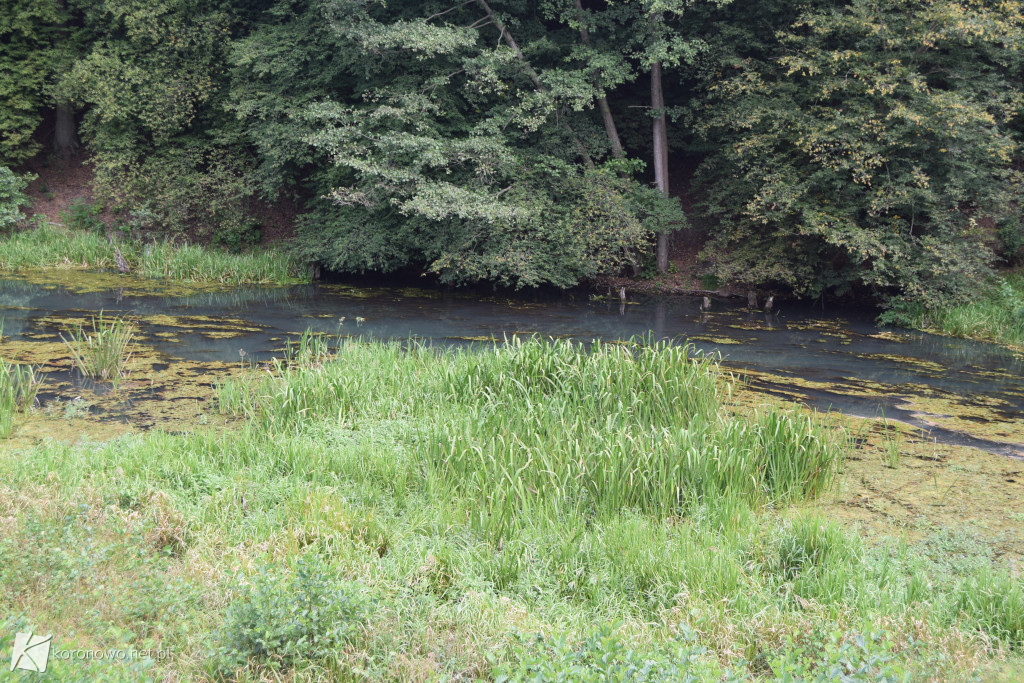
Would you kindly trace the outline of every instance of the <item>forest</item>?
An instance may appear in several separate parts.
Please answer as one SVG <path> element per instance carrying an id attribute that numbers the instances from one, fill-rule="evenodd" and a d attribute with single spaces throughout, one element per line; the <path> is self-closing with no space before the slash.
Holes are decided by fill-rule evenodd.
<path id="1" fill-rule="evenodd" d="M 849 297 L 878 303 L 890 321 L 907 323 L 922 312 L 963 304 L 992 283 L 993 268 L 1016 265 L 1024 244 L 1019 202 L 1022 6 L 1020 2 L 891 0 L 731 2 L 727 0 L 469 0 L 460 3 L 365 0 L 9 0 L 0 22 L 0 217 L 7 225 L 22 217 L 27 160 L 83 154 L 95 174 L 92 191 L 120 229 L 138 237 L 190 237 L 242 251 L 266 240 L 263 207 L 285 213 L 292 230 L 277 240 L 301 261 L 338 273 L 428 273 L 443 283 L 568 288 L 606 276 L 651 277 L 669 271 L 671 249 L 694 250 L 696 273 L 710 290 L 725 282 L 809 299 Z"/>

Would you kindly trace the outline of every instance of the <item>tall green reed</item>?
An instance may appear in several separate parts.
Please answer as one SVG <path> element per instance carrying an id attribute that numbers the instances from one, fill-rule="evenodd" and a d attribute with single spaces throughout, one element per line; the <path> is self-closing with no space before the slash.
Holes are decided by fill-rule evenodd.
<path id="1" fill-rule="evenodd" d="M 135 333 L 135 327 L 133 323 L 122 318 L 105 319 L 102 313 L 92 319 L 90 332 L 81 324 L 69 331 L 69 338 L 60 335 L 72 357 L 74 365 L 84 376 L 116 383 L 124 376 L 126 367 L 130 360 L 129 347 Z"/>
<path id="2" fill-rule="evenodd" d="M 664 518 L 700 504 L 713 504 L 725 510 L 741 500 L 757 504 L 811 498 L 829 488 L 846 446 L 844 435 L 826 428 L 817 417 L 792 409 L 766 407 L 738 416 L 728 406 L 733 385 L 713 358 L 697 355 L 693 348 L 662 344 L 595 344 L 588 348 L 569 341 L 513 340 L 505 345 L 469 351 L 435 350 L 414 345 L 406 351 L 397 344 L 343 344 L 336 358 L 315 369 L 283 364 L 255 379 L 231 379 L 218 386 L 218 403 L 223 411 L 247 415 L 265 431 L 294 430 L 301 422 L 324 419 L 354 422 L 368 414 L 416 421 L 417 456 L 431 490 L 462 504 L 473 525 L 499 536 L 530 518 L 552 520 L 568 516 L 607 516 L 627 508 Z"/>
<path id="3" fill-rule="evenodd" d="M 6 437 L 12 432 L 14 416 L 17 412 L 25 412 L 32 406 L 39 389 L 41 379 L 36 370 L 32 366 L 9 363 L 0 358 L 0 438 Z"/>

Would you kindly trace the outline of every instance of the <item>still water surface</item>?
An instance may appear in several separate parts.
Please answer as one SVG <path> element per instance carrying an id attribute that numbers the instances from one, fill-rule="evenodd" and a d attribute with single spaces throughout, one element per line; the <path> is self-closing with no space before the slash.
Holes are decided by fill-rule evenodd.
<path id="1" fill-rule="evenodd" d="M 288 287 L 243 287 L 179 295 L 159 295 L 132 288 L 90 288 L 0 279 L 0 309 L 4 336 L 27 340 L 56 339 L 71 321 L 100 313 L 137 316 L 143 340 L 171 363 L 177 360 L 237 362 L 243 349 L 248 359 L 261 360 L 280 352 L 284 339 L 308 329 L 334 335 L 423 340 L 433 343 L 463 345 L 521 335 L 612 341 L 643 337 L 682 343 L 688 340 L 700 351 L 720 354 L 727 369 L 746 374 L 755 388 L 815 406 L 861 416 L 884 415 L 928 428 L 937 440 L 975 445 L 1011 456 L 1024 454 L 1024 359 L 997 345 L 941 337 L 907 330 L 878 328 L 868 313 L 818 309 L 782 302 L 774 315 L 749 311 L 738 301 L 715 300 L 710 313 L 701 313 L 698 298 L 668 298 L 625 303 L 589 300 L 580 296 L 535 302 L 497 298 L 475 298 L 426 290 L 320 284 Z"/>

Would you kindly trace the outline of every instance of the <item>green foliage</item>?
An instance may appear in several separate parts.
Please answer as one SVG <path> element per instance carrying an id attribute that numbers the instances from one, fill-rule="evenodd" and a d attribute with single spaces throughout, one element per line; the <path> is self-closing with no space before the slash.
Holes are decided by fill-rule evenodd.
<path id="1" fill-rule="evenodd" d="M 6 166 L 0 165 L 0 230 L 9 229 L 24 219 L 24 215 L 21 211 L 21 207 L 29 203 L 28 197 L 23 193 L 33 176 L 19 176 Z"/>
<path id="2" fill-rule="evenodd" d="M 707 154 L 701 180 L 686 192 L 701 200 L 701 225 L 710 231 L 709 272 L 725 281 L 791 288 L 800 296 L 870 292 L 899 318 L 960 303 L 987 273 L 995 251 L 1010 263 L 1021 253 L 1020 171 L 1013 166 L 1019 140 L 1020 2 L 855 0 L 846 3 L 625 2 L 380 2 L 376 0 L 72 1 L 15 0 L 14 11 L 0 20 L 1 130 L 0 161 L 21 162 L 38 147 L 33 141 L 44 108 L 77 108 L 96 179 L 97 197 L 109 211 L 123 214 L 132 234 L 183 235 L 243 252 L 260 241 L 257 200 L 284 204 L 297 221 L 296 257 L 347 273 L 417 268 L 449 284 L 485 281 L 518 287 L 571 285 L 605 275 L 650 275 L 651 236 L 688 226 L 677 202 L 649 188 L 652 119 L 667 113 L 672 125 L 673 177 L 696 156 Z M 651 111 L 648 74 L 657 63 L 665 72 L 666 110 Z M 626 152 L 612 143 L 615 126 Z"/>
<path id="3" fill-rule="evenodd" d="M 62 218 L 64 225 L 72 230 L 90 232 L 101 234 L 105 233 L 106 225 L 99 217 L 103 209 L 102 205 L 91 203 L 84 199 L 79 198 L 72 201 L 66 210 L 62 211 Z"/>
<path id="4" fill-rule="evenodd" d="M 230 6 L 183 0 L 172 2 L 146 0 L 128 5 L 116 1 L 91 3 L 83 8 L 85 23 L 96 33 L 87 50 L 55 84 L 56 95 L 86 108 L 81 131 L 93 154 L 97 195 L 113 210 L 145 209 L 133 227 L 168 233 L 190 233 L 207 238 L 216 238 L 233 249 L 252 243 L 255 231 L 245 200 L 255 191 L 243 168 L 245 161 L 231 131 L 221 132 L 228 81 L 225 69 L 234 17 Z"/>
<path id="5" fill-rule="evenodd" d="M 619 161 L 605 169 L 594 164 L 593 156 L 604 154 L 591 116 L 601 79 L 619 83 L 629 75 L 611 59 L 601 63 L 599 80 L 586 58 L 594 49 L 565 50 L 580 41 L 576 31 L 562 25 L 544 25 L 535 17 L 522 17 L 515 49 L 508 40 L 493 49 L 494 31 L 501 39 L 500 18 L 481 21 L 481 5 L 468 3 L 438 15 L 428 31 L 411 7 L 373 13 L 365 3 L 347 3 L 352 16 L 339 17 L 335 26 L 347 54 L 364 54 L 371 76 L 359 98 L 311 103 L 300 117 L 313 131 L 304 138 L 337 166 L 330 197 L 340 210 L 323 207 L 301 224 L 303 252 L 339 269 L 392 268 L 420 261 L 447 282 L 488 280 L 520 287 L 551 283 L 564 287 L 632 265 L 633 270 L 653 231 L 683 222 L 677 204 L 662 200 L 619 172 L 636 172 L 640 165 Z"/>
<path id="6" fill-rule="evenodd" d="M 287 572 L 264 569 L 228 608 L 224 625 L 218 635 L 219 644 L 217 652 L 222 667 L 229 672 L 251 665 L 261 665 L 273 669 L 294 667 L 306 662 L 338 658 L 339 650 L 361 638 L 369 604 L 364 587 L 357 583 L 342 580 L 326 562 L 315 555 L 307 555 L 297 561 L 295 569 Z"/>
<path id="7" fill-rule="evenodd" d="M 992 259 L 980 219 L 1008 220 L 1017 213 L 1012 197 L 1017 178 L 1010 169 L 1014 150 L 1013 123 L 1022 93 L 1008 82 L 1018 61 L 1015 45 L 1021 36 L 1020 12 L 1011 5 L 990 6 L 984 3 L 920 3 L 913 0 L 857 0 L 840 10 L 806 10 L 768 54 L 745 55 L 743 45 L 723 65 L 731 73 L 712 89 L 716 104 L 705 128 L 706 135 L 725 143 L 704 168 L 708 192 L 707 213 L 717 221 L 720 237 L 708 255 L 719 259 L 719 273 L 756 282 L 773 281 L 791 285 L 798 293 L 816 296 L 826 291 L 846 293 L 855 282 L 868 286 L 888 302 L 917 302 L 929 307 L 965 299 Z"/>
<path id="8" fill-rule="evenodd" d="M 56 59 L 57 27 L 61 20 L 60 4 L 55 0 L 8 0 L 0 17 L 0 130 L 0 164 L 17 164 L 32 156 L 40 147 L 32 137 L 42 120 L 42 109 L 46 101 L 43 88 L 52 74 Z"/>
<path id="9" fill-rule="evenodd" d="M 896 645 L 881 632 L 872 633 L 867 636 L 860 634 L 852 634 L 846 638 L 833 631 L 832 633 L 816 633 L 808 645 L 787 647 L 784 654 L 773 659 L 771 666 L 773 675 L 780 681 L 859 681 L 879 683 L 899 683 L 911 680 L 911 676 L 894 660 Z"/>

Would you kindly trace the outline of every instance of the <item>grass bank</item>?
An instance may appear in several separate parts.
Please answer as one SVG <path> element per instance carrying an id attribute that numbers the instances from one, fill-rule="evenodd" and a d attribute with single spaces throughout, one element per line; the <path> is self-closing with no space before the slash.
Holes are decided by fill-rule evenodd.
<path id="1" fill-rule="evenodd" d="M 272 250 L 262 249 L 240 254 L 188 244 L 157 243 L 147 244 L 124 241 L 116 243 L 134 273 L 145 277 L 190 282 L 211 282 L 227 284 L 283 284 L 303 280 L 301 264 L 290 255 Z M 103 235 L 93 232 L 72 230 L 44 222 L 35 228 L 0 234 L 0 270 L 19 270 L 39 268 L 117 269 L 114 247 Z"/>
<path id="2" fill-rule="evenodd" d="M 980 289 L 978 299 L 965 305 L 931 311 L 919 311 L 913 318 L 913 326 L 919 329 L 946 335 L 999 343 L 1019 351 L 1024 351 L 1024 271 L 1002 274 L 996 283 L 986 289 Z"/>
<path id="3" fill-rule="evenodd" d="M 833 495 L 836 474 L 853 445 L 830 419 L 775 405 L 744 408 L 733 401 L 734 383 L 711 361 L 681 348 L 532 342 L 473 352 L 348 342 L 332 353 L 307 339 L 285 361 L 217 384 L 217 411 L 237 417 L 235 428 L 178 435 L 155 433 L 77 445 L 49 441 L 0 453 L 0 650 L 8 651 L 16 629 L 54 634 L 54 648 L 145 648 L 157 654 L 123 663 L 52 661 L 59 680 L 472 680 L 591 681 L 910 680 L 965 680 L 999 658 L 1016 673 L 1024 640 L 1024 599 L 1020 579 L 984 557 L 940 568 L 898 541 L 867 544 L 835 523 L 799 509 L 812 499 Z"/>

